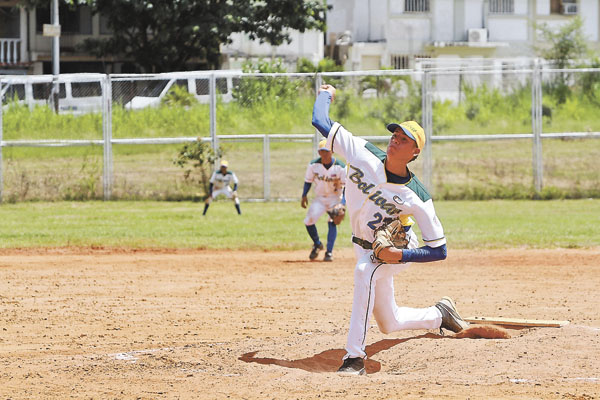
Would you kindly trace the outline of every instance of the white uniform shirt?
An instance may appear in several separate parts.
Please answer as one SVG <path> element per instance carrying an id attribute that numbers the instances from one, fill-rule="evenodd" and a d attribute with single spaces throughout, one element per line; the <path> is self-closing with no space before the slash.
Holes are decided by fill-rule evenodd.
<path id="1" fill-rule="evenodd" d="M 431 197 L 419 180 L 411 172 L 411 180 L 405 184 L 388 183 L 386 175 L 384 162 L 386 153 L 365 140 L 354 136 L 337 122 L 332 127 L 328 135 L 327 146 L 335 152 L 345 157 L 348 164 L 345 193 L 347 204 L 347 211 L 349 215 L 354 235 L 364 240 L 373 241 L 373 230 L 382 224 L 386 219 L 399 217 L 404 226 L 414 223 L 410 217 L 414 216 L 421 231 L 424 244 L 433 247 L 439 247 L 446 243 L 442 226 L 436 215 Z"/>
<path id="2" fill-rule="evenodd" d="M 220 170 L 221 169 L 214 171 L 210 179 L 210 183 L 213 183 L 213 191 L 218 191 L 226 187 L 229 187 L 231 182 L 234 184 L 238 184 L 238 180 L 236 176 L 232 171 L 228 171 L 223 175 Z"/>
<path id="3" fill-rule="evenodd" d="M 345 164 L 334 157 L 332 158 L 333 164 L 328 169 L 324 167 L 320 158 L 311 161 L 307 167 L 305 177 L 305 182 L 313 184 L 315 196 L 320 197 L 324 197 L 337 196 L 341 198 L 343 186 L 346 179 L 346 175 Z"/>

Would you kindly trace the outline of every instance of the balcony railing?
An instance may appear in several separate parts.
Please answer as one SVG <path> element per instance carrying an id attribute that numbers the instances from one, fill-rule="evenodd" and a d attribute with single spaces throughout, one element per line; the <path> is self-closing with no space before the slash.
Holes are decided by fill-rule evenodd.
<path id="1" fill-rule="evenodd" d="M 0 38 L 0 65 L 4 65 L 17 64 L 21 62 L 20 47 L 21 39 L 6 39 Z"/>

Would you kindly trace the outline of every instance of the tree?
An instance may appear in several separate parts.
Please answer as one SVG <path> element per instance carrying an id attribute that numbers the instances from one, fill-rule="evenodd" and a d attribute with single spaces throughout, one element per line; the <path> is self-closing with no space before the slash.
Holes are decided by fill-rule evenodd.
<path id="1" fill-rule="evenodd" d="M 542 45 L 536 46 L 536 53 L 545 59 L 553 61 L 556 67 L 560 69 L 567 67 L 571 61 L 580 59 L 588 54 L 589 50 L 582 30 L 583 22 L 579 16 L 577 16 L 567 23 L 563 25 L 556 30 L 551 28 L 546 24 L 536 24 L 536 29 L 540 32 Z"/>
<path id="2" fill-rule="evenodd" d="M 199 137 L 198 140 L 184 145 L 179 151 L 175 160 L 173 161 L 175 165 L 185 169 L 184 174 L 184 179 L 194 181 L 194 171 L 200 176 L 197 179 L 203 190 L 207 197 L 209 193 L 209 187 L 211 172 L 211 168 L 218 159 L 222 156 L 222 152 L 221 148 L 217 148 L 215 152 L 209 143 L 203 141 Z"/>
<path id="3" fill-rule="evenodd" d="M 567 23 L 555 30 L 551 28 L 546 24 L 536 24 L 535 27 L 540 32 L 542 45 L 536 46 L 536 53 L 545 59 L 553 62 L 555 67 L 559 69 L 563 69 L 591 54 L 582 30 L 583 22 L 579 16 L 577 16 Z M 548 87 L 550 93 L 556 97 L 559 104 L 564 103 L 569 95 L 570 92 L 569 85 L 570 74 L 560 72 Z"/>
<path id="4" fill-rule="evenodd" d="M 336 64 L 335 60 L 326 57 L 321 60 L 316 65 L 306 58 L 300 58 L 297 62 L 297 72 L 304 73 L 327 72 L 339 72 L 344 71 L 344 66 Z"/>
<path id="5" fill-rule="evenodd" d="M 247 33 L 250 38 L 276 45 L 291 41 L 288 29 L 294 29 L 301 32 L 312 29 L 325 30 L 325 0 L 175 0 L 171 1 L 157 0 L 60 0 L 72 4 L 89 4 L 94 12 L 106 17 L 108 26 L 112 33 L 111 37 L 106 39 L 87 39 L 83 48 L 98 57 L 122 56 L 133 61 L 141 72 L 163 72 L 189 69 L 190 62 L 196 60 L 209 69 L 218 69 L 220 65 L 220 46 L 231 42 L 232 33 Z M 49 4 L 47 0 L 21 0 L 21 4 L 31 7 Z"/>

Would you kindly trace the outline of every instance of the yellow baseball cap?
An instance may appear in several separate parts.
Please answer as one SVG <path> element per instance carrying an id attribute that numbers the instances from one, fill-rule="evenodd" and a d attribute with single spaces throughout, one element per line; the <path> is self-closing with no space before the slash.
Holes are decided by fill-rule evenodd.
<path id="1" fill-rule="evenodd" d="M 327 141 L 328 140 L 324 139 L 320 141 L 318 145 L 318 150 L 325 150 L 330 151 L 330 150 L 327 146 Z"/>
<path id="2" fill-rule="evenodd" d="M 406 135 L 410 138 L 416 142 L 418 148 L 421 149 L 425 146 L 426 138 L 424 130 L 417 122 L 413 121 L 407 121 L 399 124 L 395 123 L 387 124 L 387 128 L 390 132 L 394 133 L 397 128 L 401 128 Z"/>
<path id="3" fill-rule="evenodd" d="M 220 166 L 223 167 L 228 167 L 228 161 L 224 160 L 223 159 L 220 163 Z"/>

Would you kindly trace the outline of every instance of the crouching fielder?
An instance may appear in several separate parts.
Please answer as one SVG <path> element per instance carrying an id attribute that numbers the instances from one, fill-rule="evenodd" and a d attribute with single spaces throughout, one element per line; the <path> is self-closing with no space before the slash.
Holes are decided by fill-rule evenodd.
<path id="1" fill-rule="evenodd" d="M 362 375 L 366 373 L 364 366 L 366 339 L 371 317 L 375 317 L 380 330 L 385 333 L 408 329 L 448 329 L 456 333 L 469 326 L 458 314 L 452 299 L 445 297 L 431 307 L 422 308 L 398 307 L 395 300 L 393 276 L 408 267 L 409 262 L 428 262 L 446 259 L 446 242 L 442 226 L 435 212 L 432 199 L 426 189 L 406 165 L 416 159 L 425 144 L 425 133 L 418 123 L 412 121 L 388 124 L 387 128 L 392 135 L 385 152 L 365 140 L 354 136 L 338 123 L 332 123 L 329 118 L 329 106 L 335 95 L 335 88 L 330 85 L 322 85 L 313 110 L 313 124 L 327 139 L 328 148 L 346 159 L 348 167 L 345 188 L 345 196 L 352 229 L 355 253 L 357 260 L 354 272 L 354 290 L 352 311 L 346 346 L 347 353 L 338 372 L 348 374 Z M 393 245 L 380 245 L 379 232 L 393 226 L 396 233 L 403 232 L 405 249 Z M 418 239 L 412 229 L 415 219 L 421 231 L 424 246 L 418 248 Z"/>
<path id="2" fill-rule="evenodd" d="M 219 170 L 214 171 L 210 179 L 209 190 L 209 195 L 206 199 L 203 214 L 205 216 L 209 206 L 213 199 L 220 195 L 223 195 L 230 199 L 233 199 L 237 213 L 241 215 L 240 203 L 237 195 L 238 179 L 233 171 L 228 171 L 228 162 L 222 159 Z M 233 184 L 233 189 L 231 188 L 231 184 Z"/>

